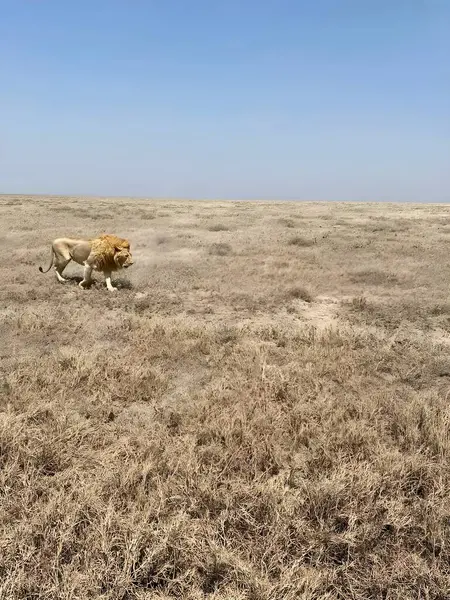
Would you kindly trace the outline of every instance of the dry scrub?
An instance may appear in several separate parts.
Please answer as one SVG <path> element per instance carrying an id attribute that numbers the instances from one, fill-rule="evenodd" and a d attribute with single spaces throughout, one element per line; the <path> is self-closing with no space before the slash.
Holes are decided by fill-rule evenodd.
<path id="1" fill-rule="evenodd" d="M 160 599 L 443 600 L 450 597 L 450 437 L 449 264 L 448 209 L 444 206 L 207 202 L 0 196 L 2 288 L 0 292 L 0 599 Z M 72 266 L 72 280 L 63 286 L 36 269 L 47 255 L 49 241 L 58 235 L 92 236 L 106 230 L 131 239 L 135 265 L 118 280 L 119 293 L 110 295 L 99 284 L 84 292 L 75 285 L 82 273 Z M 314 245 L 292 244 L 292 220 L 304 240 L 318 240 Z"/>

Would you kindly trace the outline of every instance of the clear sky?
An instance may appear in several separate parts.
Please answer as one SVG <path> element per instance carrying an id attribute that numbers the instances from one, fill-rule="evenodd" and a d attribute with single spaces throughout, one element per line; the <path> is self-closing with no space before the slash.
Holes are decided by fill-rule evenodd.
<path id="1" fill-rule="evenodd" d="M 0 192 L 185 197 L 332 200 L 450 201 L 450 0 L 0 0 Z"/>

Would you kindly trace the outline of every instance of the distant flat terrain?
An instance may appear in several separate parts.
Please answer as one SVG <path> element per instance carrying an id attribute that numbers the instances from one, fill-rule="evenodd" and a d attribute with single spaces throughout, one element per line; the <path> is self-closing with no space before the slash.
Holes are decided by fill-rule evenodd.
<path id="1" fill-rule="evenodd" d="M 442 599 L 450 597 L 450 462 L 450 209 L 449 205 L 201 201 L 3 195 L 0 204 L 0 598 L 215 599 Z M 91 290 L 78 289 L 83 267 L 69 264 L 67 284 L 58 284 L 53 270 L 43 276 L 37 268 L 49 266 L 51 241 L 56 237 L 94 237 L 104 231 L 130 239 L 135 265 L 112 278 L 120 291 L 109 294 L 100 275 Z"/>

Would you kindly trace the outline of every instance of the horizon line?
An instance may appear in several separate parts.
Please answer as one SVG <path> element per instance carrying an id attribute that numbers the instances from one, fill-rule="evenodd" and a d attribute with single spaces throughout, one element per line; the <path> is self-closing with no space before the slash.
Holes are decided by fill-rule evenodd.
<path id="1" fill-rule="evenodd" d="M 320 199 L 284 198 L 247 198 L 217 197 L 193 197 L 189 196 L 183 197 L 171 196 L 119 195 L 103 194 L 45 193 L 15 193 L 1 192 L 0 197 L 7 196 L 20 197 L 29 196 L 37 198 L 45 197 L 50 198 L 60 197 L 65 198 L 108 199 L 120 200 L 121 199 L 136 200 L 159 201 L 175 201 L 208 202 L 247 202 L 270 203 L 276 202 L 309 203 L 336 203 L 367 204 L 394 204 L 439 205 L 446 205 L 450 203 L 450 199 L 437 202 L 431 202 L 411 200 L 364 200 L 366 199 L 356 200 Z"/>

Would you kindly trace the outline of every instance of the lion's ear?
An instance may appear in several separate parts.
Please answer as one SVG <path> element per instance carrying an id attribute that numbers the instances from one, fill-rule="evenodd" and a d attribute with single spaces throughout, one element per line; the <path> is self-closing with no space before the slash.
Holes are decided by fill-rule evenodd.
<path id="1" fill-rule="evenodd" d="M 121 250 L 121 248 L 117 246 L 114 247 L 115 252 L 120 252 Z"/>

